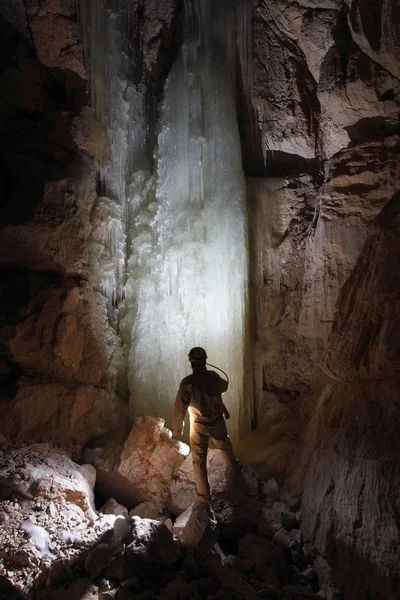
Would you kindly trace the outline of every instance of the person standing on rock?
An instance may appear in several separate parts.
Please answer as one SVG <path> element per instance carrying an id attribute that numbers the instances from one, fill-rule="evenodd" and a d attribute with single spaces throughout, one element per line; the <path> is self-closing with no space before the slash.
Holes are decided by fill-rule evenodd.
<path id="1" fill-rule="evenodd" d="M 174 437 L 181 437 L 183 433 L 184 420 L 188 409 L 190 417 L 190 443 L 198 499 L 211 505 L 210 487 L 207 475 L 207 455 L 209 438 L 212 438 L 217 448 L 221 451 L 226 462 L 237 473 L 238 467 L 231 441 L 228 435 L 225 420 L 230 418 L 229 413 L 222 400 L 222 394 L 226 392 L 228 387 L 228 382 L 220 377 L 216 372 L 208 370 L 206 366 L 207 355 L 205 350 L 200 347 L 190 349 L 189 358 L 193 373 L 182 380 L 179 389 L 175 402 L 172 420 L 172 430 Z"/>

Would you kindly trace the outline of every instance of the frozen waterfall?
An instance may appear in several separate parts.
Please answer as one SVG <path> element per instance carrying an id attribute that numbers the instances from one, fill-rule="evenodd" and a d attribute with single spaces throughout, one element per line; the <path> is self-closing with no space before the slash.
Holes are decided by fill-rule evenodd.
<path id="1" fill-rule="evenodd" d="M 193 0 L 185 3 L 185 33 L 181 51 L 169 74 L 160 111 L 159 133 L 153 175 L 144 167 L 146 125 L 143 104 L 144 94 L 129 83 L 129 71 L 125 60 L 118 59 L 118 51 L 125 46 L 117 32 L 118 17 L 105 19 L 106 27 L 115 29 L 114 48 L 105 51 L 103 67 L 106 101 L 97 90 L 111 144 L 111 161 L 104 171 L 105 197 L 99 202 L 117 204 L 120 210 L 108 210 L 107 215 L 120 214 L 120 220 L 108 221 L 116 230 L 110 238 L 109 254 L 114 257 L 114 269 L 120 269 L 105 292 L 118 296 L 119 328 L 127 359 L 129 396 L 133 413 L 163 417 L 170 424 L 173 404 L 180 380 L 191 371 L 187 355 L 192 346 L 206 347 L 210 362 L 219 366 L 230 375 L 230 388 L 224 399 L 231 414 L 229 430 L 234 440 L 250 428 L 250 400 L 245 398 L 245 381 L 247 302 L 247 233 L 244 177 L 241 164 L 240 141 L 236 115 L 234 88 L 236 56 L 241 60 L 243 82 L 249 82 L 249 27 L 251 11 L 246 0 L 213 2 L 209 0 Z"/>

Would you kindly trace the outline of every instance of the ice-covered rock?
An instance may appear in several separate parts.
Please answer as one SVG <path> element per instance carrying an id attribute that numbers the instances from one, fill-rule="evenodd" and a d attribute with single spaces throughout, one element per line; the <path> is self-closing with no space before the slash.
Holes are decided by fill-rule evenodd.
<path id="1" fill-rule="evenodd" d="M 269 479 L 268 481 L 264 483 L 262 487 L 262 491 L 265 496 L 270 496 L 274 497 L 278 495 L 279 491 L 279 489 L 277 483 L 274 479 Z"/>
<path id="2" fill-rule="evenodd" d="M 35 546 L 42 556 L 53 556 L 49 550 L 49 536 L 46 530 L 42 527 L 35 525 L 30 519 L 26 519 L 21 525 L 21 527 L 33 541 Z"/>

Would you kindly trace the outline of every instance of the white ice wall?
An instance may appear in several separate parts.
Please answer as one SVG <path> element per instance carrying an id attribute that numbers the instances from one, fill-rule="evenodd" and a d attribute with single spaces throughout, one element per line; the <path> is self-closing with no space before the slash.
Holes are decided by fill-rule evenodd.
<path id="1" fill-rule="evenodd" d="M 102 171 L 104 190 L 111 208 L 106 212 L 108 236 L 103 260 L 97 260 L 99 287 L 109 298 L 111 307 L 118 298 L 118 324 L 128 363 L 128 383 L 132 412 L 164 417 L 169 425 L 174 401 L 180 379 L 190 372 L 187 354 L 191 346 L 204 345 L 211 361 L 229 373 L 230 387 L 225 399 L 232 416 L 229 427 L 234 440 L 249 427 L 250 401 L 243 398 L 247 297 L 247 234 L 244 179 L 241 165 L 240 142 L 235 109 L 234 85 L 236 53 L 242 62 L 243 80 L 249 82 L 248 41 L 251 13 L 245 0 L 214 3 L 210 0 L 194 0 L 185 4 L 185 41 L 166 84 L 160 115 L 160 130 L 153 175 L 146 169 L 145 152 L 146 124 L 144 106 L 144 90 L 135 88 L 129 81 L 128 46 L 124 39 L 123 18 L 106 7 L 102 40 L 105 55 L 97 54 L 95 61 L 104 75 L 92 78 L 99 115 L 107 127 L 110 145 L 110 162 Z M 93 29 L 87 47 L 98 27 L 99 16 L 92 17 Z"/>

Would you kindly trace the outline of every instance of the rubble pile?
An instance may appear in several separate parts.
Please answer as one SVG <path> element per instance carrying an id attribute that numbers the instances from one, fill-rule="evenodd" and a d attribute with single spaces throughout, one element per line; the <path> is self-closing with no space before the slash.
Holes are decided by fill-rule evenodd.
<path id="1" fill-rule="evenodd" d="M 38 600 L 182 600 L 279 599 L 324 598 L 314 569 L 312 548 L 304 544 L 300 530 L 299 500 L 280 497 L 275 483 L 261 481 L 251 469 L 243 464 L 236 478 L 230 473 L 217 450 L 209 451 L 209 468 L 213 504 L 211 508 L 196 500 L 190 455 L 176 470 L 172 464 L 168 498 L 157 503 L 147 500 L 135 506 L 125 506 L 110 496 L 98 512 L 94 502 L 96 470 L 92 465 L 78 465 L 62 452 L 44 444 L 19 448 L 3 443 L 0 448 L 0 597 L 6 599 L 34 598 Z M 94 457 L 99 469 L 105 470 L 105 461 L 99 461 L 99 453 L 93 448 L 85 455 Z M 166 468 L 160 473 L 164 490 Z M 156 431 L 160 424 L 154 418 L 153 427 Z M 146 429 L 151 430 L 151 420 L 146 420 Z M 144 457 L 145 447 L 137 451 Z M 148 451 L 146 461 L 152 461 Z"/>

